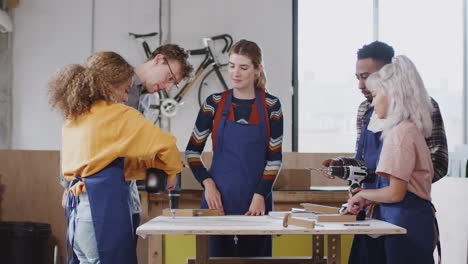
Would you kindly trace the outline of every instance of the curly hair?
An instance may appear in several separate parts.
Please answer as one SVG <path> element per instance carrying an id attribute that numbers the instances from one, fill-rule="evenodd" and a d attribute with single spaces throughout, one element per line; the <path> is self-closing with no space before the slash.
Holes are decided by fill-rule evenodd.
<path id="1" fill-rule="evenodd" d="M 48 85 L 48 95 L 49 105 L 63 114 L 66 119 L 74 120 L 83 114 L 88 112 L 93 104 L 97 101 L 102 100 L 109 102 L 117 102 L 116 87 L 128 81 L 133 76 L 133 68 L 125 59 L 115 52 L 98 52 L 91 55 L 87 60 L 84 65 L 74 64 L 67 65 L 59 69 L 51 78 Z"/>
<path id="2" fill-rule="evenodd" d="M 357 55 L 358 60 L 369 58 L 371 58 L 382 62 L 386 64 L 391 63 L 395 53 L 393 47 L 392 47 L 387 44 L 383 42 L 377 41 L 375 41 L 367 45 L 365 45 L 360 49 L 358 50 Z"/>
<path id="3" fill-rule="evenodd" d="M 229 55 L 236 54 L 248 57 L 252 62 L 253 65 L 256 69 L 262 62 L 262 50 L 255 42 L 243 39 L 241 39 L 232 46 L 229 52 Z M 254 85 L 255 89 L 266 90 L 266 85 L 267 79 L 264 70 L 262 70 L 257 78 L 255 78 Z"/>
<path id="4" fill-rule="evenodd" d="M 190 78 L 190 76 L 193 70 L 193 66 L 188 62 L 188 55 L 183 48 L 175 44 L 166 44 L 159 47 L 155 50 L 153 51 L 151 56 L 148 60 L 148 61 L 154 59 L 155 57 L 156 56 L 160 54 L 165 56 L 168 60 L 174 60 L 180 63 L 182 71 L 182 79 L 186 79 Z"/>

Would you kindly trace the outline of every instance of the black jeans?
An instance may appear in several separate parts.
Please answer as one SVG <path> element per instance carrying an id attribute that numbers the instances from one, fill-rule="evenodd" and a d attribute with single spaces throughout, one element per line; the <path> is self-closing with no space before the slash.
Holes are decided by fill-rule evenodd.
<path id="1" fill-rule="evenodd" d="M 141 222 L 140 214 L 138 213 L 136 213 L 132 215 L 133 229 L 135 237 L 135 247 L 137 244 L 138 236 L 136 234 L 136 230 L 139 225 L 140 225 L 140 220 Z"/>

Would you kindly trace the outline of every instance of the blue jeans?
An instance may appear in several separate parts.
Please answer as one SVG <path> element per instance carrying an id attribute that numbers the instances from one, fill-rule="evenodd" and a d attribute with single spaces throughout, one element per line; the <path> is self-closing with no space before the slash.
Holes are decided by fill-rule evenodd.
<path id="1" fill-rule="evenodd" d="M 68 230 L 70 239 L 69 243 L 73 245 L 73 250 L 80 262 L 80 264 L 100 264 L 94 228 L 91 215 L 91 211 L 89 203 L 88 194 L 85 192 L 79 195 L 79 201 L 74 212 L 71 215 Z"/>

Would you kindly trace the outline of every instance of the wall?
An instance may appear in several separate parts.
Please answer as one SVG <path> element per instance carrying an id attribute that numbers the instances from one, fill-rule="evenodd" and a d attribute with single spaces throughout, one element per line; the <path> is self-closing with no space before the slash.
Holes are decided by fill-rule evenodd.
<path id="1" fill-rule="evenodd" d="M 153 0 L 109 0 L 95 1 L 91 0 L 73 1 L 47 0 L 36 1 L 30 0 L 23 0 L 18 8 L 13 10 L 13 21 L 15 28 L 13 35 L 13 102 L 12 149 L 51 150 L 60 150 L 60 129 L 62 121 L 60 116 L 56 113 L 51 111 L 47 102 L 47 81 L 57 68 L 70 63 L 82 63 L 90 55 L 91 51 L 112 50 L 119 52 L 133 64 L 143 61 L 145 57 L 139 43 L 129 37 L 128 32 L 135 31 L 140 32 L 158 31 L 159 0 Z M 149 41 L 155 45 L 160 41 L 156 38 Z"/>
<path id="2" fill-rule="evenodd" d="M 18 8 L 13 10 L 13 21 L 14 25 L 13 40 L 13 85 L 12 148 L 16 149 L 51 150 L 60 148 L 60 132 L 61 120 L 59 115 L 50 111 L 47 102 L 47 80 L 57 68 L 70 63 L 79 63 L 89 55 L 91 44 L 91 12 L 92 0 L 72 1 L 48 0 L 35 1 L 31 0 L 22 0 Z"/>
<path id="3" fill-rule="evenodd" d="M 280 98 L 285 119 L 283 151 L 291 151 L 291 126 L 292 114 L 291 99 L 292 93 L 291 82 L 292 60 L 292 1 L 276 0 L 261 0 L 251 1 L 247 0 L 233 1 L 201 0 L 194 1 L 174 0 L 171 3 L 171 32 L 172 42 L 178 43 L 185 48 L 192 49 L 203 47 L 201 38 L 225 33 L 229 33 L 235 41 L 244 38 L 257 42 L 263 50 L 264 64 L 268 80 L 267 87 L 272 94 Z M 197 90 L 192 88 L 186 95 L 185 103 L 171 123 L 171 130 L 178 139 L 178 147 L 184 150 L 191 133 L 187 126 L 193 126 L 198 111 Z M 192 61 L 197 64 L 200 59 L 193 56 Z M 207 150 L 211 150 L 210 143 Z"/>
<path id="4" fill-rule="evenodd" d="M 13 36 L 13 101 L 12 148 L 17 149 L 48 150 L 60 150 L 60 135 L 61 117 L 49 109 L 47 102 L 47 80 L 57 68 L 66 64 L 83 62 L 92 50 L 116 50 L 134 64 L 144 61 L 144 56 L 138 43 L 128 37 L 128 31 L 146 32 L 158 30 L 159 0 L 149 0 L 132 1 L 128 0 L 74 1 L 46 0 L 39 1 L 23 0 L 13 14 L 15 29 Z M 201 0 L 197 1 L 173 0 L 170 4 L 170 30 L 172 41 L 188 49 L 202 47 L 201 37 L 224 33 L 229 33 L 237 40 L 244 38 L 254 40 L 263 47 L 266 72 L 269 79 L 268 90 L 281 99 L 286 120 L 285 125 L 285 150 L 290 150 L 291 133 L 291 71 L 292 49 L 291 42 L 292 14 L 290 1 L 274 0 L 248 1 L 249 0 L 231 1 Z M 196 101 L 196 89 L 188 93 L 184 104 L 178 114 L 171 122 L 171 131 L 179 138 L 178 145 L 181 150 L 185 149 L 198 109 Z M 151 47 L 156 47 L 158 38 L 150 40 Z"/>
<path id="5" fill-rule="evenodd" d="M 59 171 L 59 152 L 55 151 L 29 151 L 7 150 L 0 150 L 0 221 L 6 221 L 47 223 L 51 225 L 50 254 L 53 250 L 53 245 L 59 245 L 59 255 L 60 263 L 65 263 L 65 240 L 66 222 L 64 216 L 64 212 L 61 206 L 61 200 L 63 189 L 57 182 Z"/>
<path id="6" fill-rule="evenodd" d="M 10 147 L 11 143 L 11 123 L 12 103 L 12 99 L 11 95 L 12 91 L 12 63 L 11 34 L 0 34 L 0 149 L 6 149 Z"/>

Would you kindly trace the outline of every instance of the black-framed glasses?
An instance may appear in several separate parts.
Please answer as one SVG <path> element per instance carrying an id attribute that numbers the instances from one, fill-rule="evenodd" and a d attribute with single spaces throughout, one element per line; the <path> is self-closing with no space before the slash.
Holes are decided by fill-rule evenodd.
<path id="1" fill-rule="evenodd" d="M 179 88 L 176 77 L 172 70 L 166 57 L 164 57 L 164 59 L 166 63 L 168 66 L 171 76 L 173 79 L 173 84 L 177 87 L 175 88 L 179 90 Z"/>

